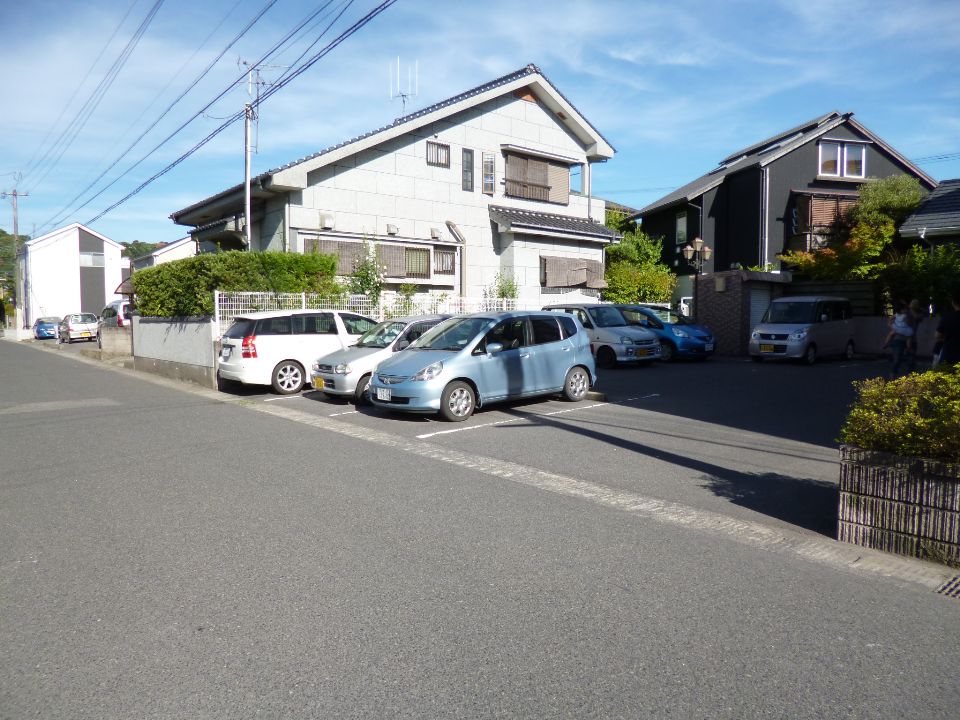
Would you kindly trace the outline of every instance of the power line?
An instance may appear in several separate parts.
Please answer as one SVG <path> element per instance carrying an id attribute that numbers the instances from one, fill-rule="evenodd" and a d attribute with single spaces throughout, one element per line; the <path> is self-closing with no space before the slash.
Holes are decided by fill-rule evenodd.
<path id="1" fill-rule="evenodd" d="M 112 169 L 131 152 L 134 147 L 153 129 L 157 126 L 168 113 L 199 83 L 233 46 L 262 18 L 265 13 L 275 5 L 278 0 L 270 0 L 247 24 L 200 73 L 134 141 L 123 151 L 93 180 L 77 194 L 49 220 L 40 227 L 58 224 L 61 218 L 73 211 L 80 210 L 101 194 L 124 175 L 121 175 L 95 195 L 90 198 L 83 204 L 70 210 L 74 203 L 90 190 Z"/>
<path id="2" fill-rule="evenodd" d="M 52 161 L 48 163 L 45 171 L 33 184 L 30 189 L 35 188 L 49 173 L 56 166 L 60 159 L 84 127 L 110 88 L 148 28 L 164 0 L 157 0 L 154 4 L 123 50 L 94 91 L 51 149 L 61 146 L 60 150 Z M 38 167 L 43 165 L 42 160 Z"/>
<path id="3" fill-rule="evenodd" d="M 84 86 L 97 65 L 132 11 L 138 0 L 133 0 L 123 17 L 117 25 L 93 62 L 81 82 L 77 84 L 70 98 L 63 106 L 56 120 L 51 124 L 42 140 L 26 163 L 25 170 L 28 174 L 32 171 L 37 154 L 45 145 L 49 137 L 73 102 L 80 90 Z"/>
<path id="4" fill-rule="evenodd" d="M 385 0 L 352 25 L 323 49 L 313 56 L 294 72 L 289 75 L 284 81 L 273 86 L 256 101 L 258 105 L 308 69 L 377 16 L 397 2 L 397 0 Z M 90 220 L 86 224 L 91 225 L 99 219 L 137 194 L 151 183 L 177 166 L 228 127 L 245 115 L 244 111 L 240 111 L 172 163 L 142 183 L 135 189 Z"/>
<path id="5" fill-rule="evenodd" d="M 144 155 L 83 203 L 75 208 L 74 212 L 84 208 L 114 185 L 168 142 L 234 88 L 237 84 L 245 79 L 246 72 L 237 79 L 233 81 L 222 91 Z M 278 51 L 294 36 L 331 4 L 333 0 L 328 0 L 324 4 L 310 14 L 276 43 L 257 61 L 250 67 L 258 67 Z M 80 194 L 87 192 L 94 186 L 91 182 Z M 201 146 L 213 138 L 207 138 L 201 141 Z M 237 115 L 231 115 L 229 122 L 235 121 Z M 198 146 L 188 153 L 194 152 Z M 40 227 L 45 227 L 49 221 Z"/>

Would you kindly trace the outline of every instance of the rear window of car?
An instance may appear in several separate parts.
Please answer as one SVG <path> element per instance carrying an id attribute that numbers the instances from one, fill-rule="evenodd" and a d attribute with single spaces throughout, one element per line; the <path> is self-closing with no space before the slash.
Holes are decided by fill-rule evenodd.
<path id="1" fill-rule="evenodd" d="M 97 316 L 91 313 L 84 313 L 77 316 L 77 322 L 84 323 L 96 323 L 98 320 Z"/>
<path id="2" fill-rule="evenodd" d="M 253 329 L 255 325 L 255 321 L 250 319 L 236 319 L 224 334 L 224 337 L 234 339 L 240 339 L 253 334 Z"/>

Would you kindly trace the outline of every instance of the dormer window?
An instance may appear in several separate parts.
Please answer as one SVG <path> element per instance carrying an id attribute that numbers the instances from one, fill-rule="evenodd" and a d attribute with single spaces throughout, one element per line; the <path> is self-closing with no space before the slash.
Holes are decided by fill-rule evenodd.
<path id="1" fill-rule="evenodd" d="M 832 141 L 826 141 L 819 144 L 819 176 L 830 177 L 865 178 L 865 170 L 866 148 L 864 144 L 859 143 Z"/>

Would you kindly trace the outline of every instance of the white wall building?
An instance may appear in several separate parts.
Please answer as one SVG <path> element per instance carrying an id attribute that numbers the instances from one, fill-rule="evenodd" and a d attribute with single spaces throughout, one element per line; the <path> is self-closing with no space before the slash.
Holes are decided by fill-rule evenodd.
<path id="1" fill-rule="evenodd" d="M 390 284 L 414 283 L 423 291 L 477 298 L 490 290 L 499 272 L 518 283 L 521 301 L 553 300 L 563 293 L 594 295 L 603 284 L 603 248 L 617 237 L 604 224 L 604 202 L 591 197 L 591 166 L 612 157 L 615 149 L 532 64 L 516 72 L 399 119 L 388 126 L 252 178 L 251 250 L 337 253 L 340 258 L 338 274 L 349 275 L 365 237 L 376 245 Z M 243 183 L 171 215 L 176 223 L 189 226 L 201 248 L 244 249 L 244 187 Z"/>
<path id="2" fill-rule="evenodd" d="M 146 255 L 132 259 L 133 271 L 139 270 L 172 261 L 196 255 L 196 242 L 190 237 L 186 237 L 163 245 Z"/>
<path id="3" fill-rule="evenodd" d="M 36 319 L 43 316 L 63 316 L 69 313 L 90 312 L 98 315 L 107 304 L 122 297 L 113 292 L 129 274 L 129 259 L 121 257 L 122 245 L 80 224 L 72 224 L 24 243 L 18 256 L 18 279 L 17 328 L 30 328 Z"/>

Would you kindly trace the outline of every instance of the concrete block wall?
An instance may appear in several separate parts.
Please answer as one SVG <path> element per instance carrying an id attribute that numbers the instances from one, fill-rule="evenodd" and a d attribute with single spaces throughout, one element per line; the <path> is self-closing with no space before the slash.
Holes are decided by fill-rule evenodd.
<path id="1" fill-rule="evenodd" d="M 174 379 L 192 382 L 208 387 L 216 388 L 216 336 L 213 319 L 204 317 L 196 318 L 145 318 L 135 317 L 133 327 L 134 369 Z"/>

